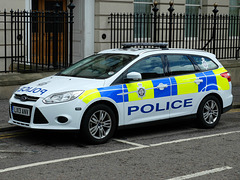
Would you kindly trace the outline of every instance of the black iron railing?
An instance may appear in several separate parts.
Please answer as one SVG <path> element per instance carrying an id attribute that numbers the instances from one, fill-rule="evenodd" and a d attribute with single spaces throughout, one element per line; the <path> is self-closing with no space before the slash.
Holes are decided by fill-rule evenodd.
<path id="1" fill-rule="evenodd" d="M 110 20 L 111 26 L 111 48 L 120 48 L 122 43 L 131 42 L 167 42 L 170 48 L 177 48 L 200 49 L 216 54 L 217 58 L 222 59 L 231 59 L 239 57 L 240 37 L 240 16 L 220 15 L 218 14 L 217 5 L 214 5 L 213 14 L 206 15 L 198 14 L 200 15 L 192 14 L 174 14 L 173 4 L 170 3 L 169 14 L 163 14 L 157 13 L 159 8 L 153 7 L 153 13 L 149 14 L 121 14 L 119 13 L 111 14 Z"/>
<path id="2" fill-rule="evenodd" d="M 13 11 L 0 13 L 0 36 L 5 37 L 0 42 L 0 72 L 35 72 L 56 69 L 62 69 L 72 64 L 72 38 L 73 10 L 74 6 L 70 4 L 69 6 L 70 12 L 54 11 L 46 11 L 42 12 L 36 11 Z"/>

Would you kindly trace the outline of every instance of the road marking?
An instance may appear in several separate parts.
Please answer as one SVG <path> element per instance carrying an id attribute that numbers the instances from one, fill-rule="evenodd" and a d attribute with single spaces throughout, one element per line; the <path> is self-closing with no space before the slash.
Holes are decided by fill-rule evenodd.
<path id="1" fill-rule="evenodd" d="M 55 163 L 63 162 L 73 160 L 88 158 L 100 156 L 111 154 L 119 153 L 122 152 L 126 152 L 141 149 L 143 149 L 143 147 L 133 147 L 135 148 L 131 148 L 119 150 L 110 151 L 99 153 L 92 154 L 86 155 L 78 156 L 67 158 L 53 160 L 40 162 L 34 163 L 23 165 L 13 167 L 2 169 L 0 169 L 0 173 L 2 173 L 17 170 L 28 168 L 30 168 L 43 165 L 47 165 Z"/>
<path id="2" fill-rule="evenodd" d="M 4 134 L 0 135 L 0 139 L 3 139 L 15 137 L 22 136 L 29 133 L 29 130 L 28 132 L 24 131 L 20 131 L 20 132 L 11 133 L 7 134 Z"/>
<path id="3" fill-rule="evenodd" d="M 230 131 L 232 132 L 228 132 L 222 133 L 209 135 L 196 137 L 190 138 L 182 139 L 166 142 L 164 142 L 156 144 L 152 144 L 148 146 L 143 145 L 139 145 L 136 147 L 125 149 L 109 151 L 104 152 L 100 153 L 90 154 L 86 155 L 78 156 L 53 160 L 45 161 L 34 163 L 23 165 L 13 167 L 2 169 L 0 169 L 0 173 L 2 173 L 16 170 L 34 167 L 38 166 L 51 164 L 68 161 L 80 159 L 96 157 L 97 156 L 102 156 L 110 154 L 114 154 L 123 152 L 127 152 L 137 150 L 159 146 L 177 143 L 186 142 L 193 140 L 198 140 L 207 138 L 220 136 L 233 134 L 236 133 L 240 133 L 240 131 Z M 134 143 L 130 143 L 130 142 L 127 144 L 131 144 L 135 146 L 138 144 Z M 129 141 L 124 141 L 127 142 Z"/>
<path id="4" fill-rule="evenodd" d="M 8 136 L 0 137 L 0 139 L 4 139 L 16 137 L 23 136 L 21 135 L 11 135 L 13 136 Z"/>
<path id="5" fill-rule="evenodd" d="M 121 142 L 122 143 L 131 145 L 139 147 L 145 147 L 143 148 L 148 147 L 149 147 L 149 146 L 136 143 L 131 142 L 129 141 L 118 139 L 112 139 L 118 142 Z"/>
<path id="6" fill-rule="evenodd" d="M 240 108 L 235 108 L 237 109 L 231 109 L 231 110 L 226 113 L 229 113 L 240 112 Z"/>
<path id="7" fill-rule="evenodd" d="M 211 174 L 223 171 L 232 169 L 232 167 L 226 166 L 225 167 L 217 168 L 210 170 L 208 170 L 196 173 L 183 176 L 172 178 L 167 180 L 184 180 L 198 177 Z"/>
<path id="8" fill-rule="evenodd" d="M 0 153 L 33 153 L 33 151 L 21 151 L 7 150 L 0 150 Z"/>
<path id="9" fill-rule="evenodd" d="M 194 140 L 199 140 L 208 138 L 221 136 L 233 134 L 240 133 L 240 131 L 230 131 L 232 132 L 228 132 L 215 134 L 208 135 L 195 137 L 191 138 L 181 139 L 171 141 L 163 142 L 155 144 L 151 144 L 148 146 L 153 147 L 160 146 L 164 145 L 177 143 L 186 142 Z"/>

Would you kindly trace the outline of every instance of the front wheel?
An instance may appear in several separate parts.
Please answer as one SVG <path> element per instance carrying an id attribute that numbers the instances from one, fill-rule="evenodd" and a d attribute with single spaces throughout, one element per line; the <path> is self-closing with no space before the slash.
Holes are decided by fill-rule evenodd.
<path id="1" fill-rule="evenodd" d="M 103 104 L 99 104 L 97 105 L 92 107 L 87 111 L 82 120 L 81 130 L 80 128 L 81 133 L 85 139 L 84 140 L 91 144 L 99 144 L 107 142 L 113 135 L 116 130 L 117 124 L 115 115 L 111 108 Z"/>
<path id="2" fill-rule="evenodd" d="M 219 100 L 214 96 L 207 96 L 201 103 L 198 110 L 197 117 L 199 123 L 201 127 L 206 128 L 214 128 L 218 123 L 220 119 L 221 115 L 221 108 Z"/>

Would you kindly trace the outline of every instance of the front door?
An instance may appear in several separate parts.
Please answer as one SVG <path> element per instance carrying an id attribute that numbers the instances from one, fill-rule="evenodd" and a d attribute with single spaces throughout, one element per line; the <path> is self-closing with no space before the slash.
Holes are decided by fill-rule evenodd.
<path id="1" fill-rule="evenodd" d="M 129 68 L 127 73 L 133 72 L 137 72 L 141 74 L 143 80 L 136 82 L 131 82 L 124 84 L 124 98 L 125 120 L 125 124 L 133 124 L 153 121 L 163 119 L 169 119 L 169 110 L 170 106 L 169 104 L 171 91 L 171 87 L 170 78 L 164 76 L 164 68 L 162 59 L 160 55 L 154 55 L 145 58 L 139 61 L 133 65 Z"/>
<path id="2" fill-rule="evenodd" d="M 55 13 L 58 12 L 67 11 L 67 0 L 32 0 L 32 7 L 33 11 L 32 24 L 32 62 L 36 64 L 40 64 L 57 67 L 58 65 L 63 63 L 67 56 L 67 26 L 65 22 L 67 22 L 67 18 L 61 13 Z"/>

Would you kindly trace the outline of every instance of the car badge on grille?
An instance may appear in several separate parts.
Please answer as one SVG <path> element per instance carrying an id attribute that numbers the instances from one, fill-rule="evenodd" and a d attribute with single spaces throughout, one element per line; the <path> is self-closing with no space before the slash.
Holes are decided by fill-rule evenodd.
<path id="1" fill-rule="evenodd" d="M 21 101 L 27 101 L 28 97 L 26 95 L 22 95 L 20 98 Z"/>

